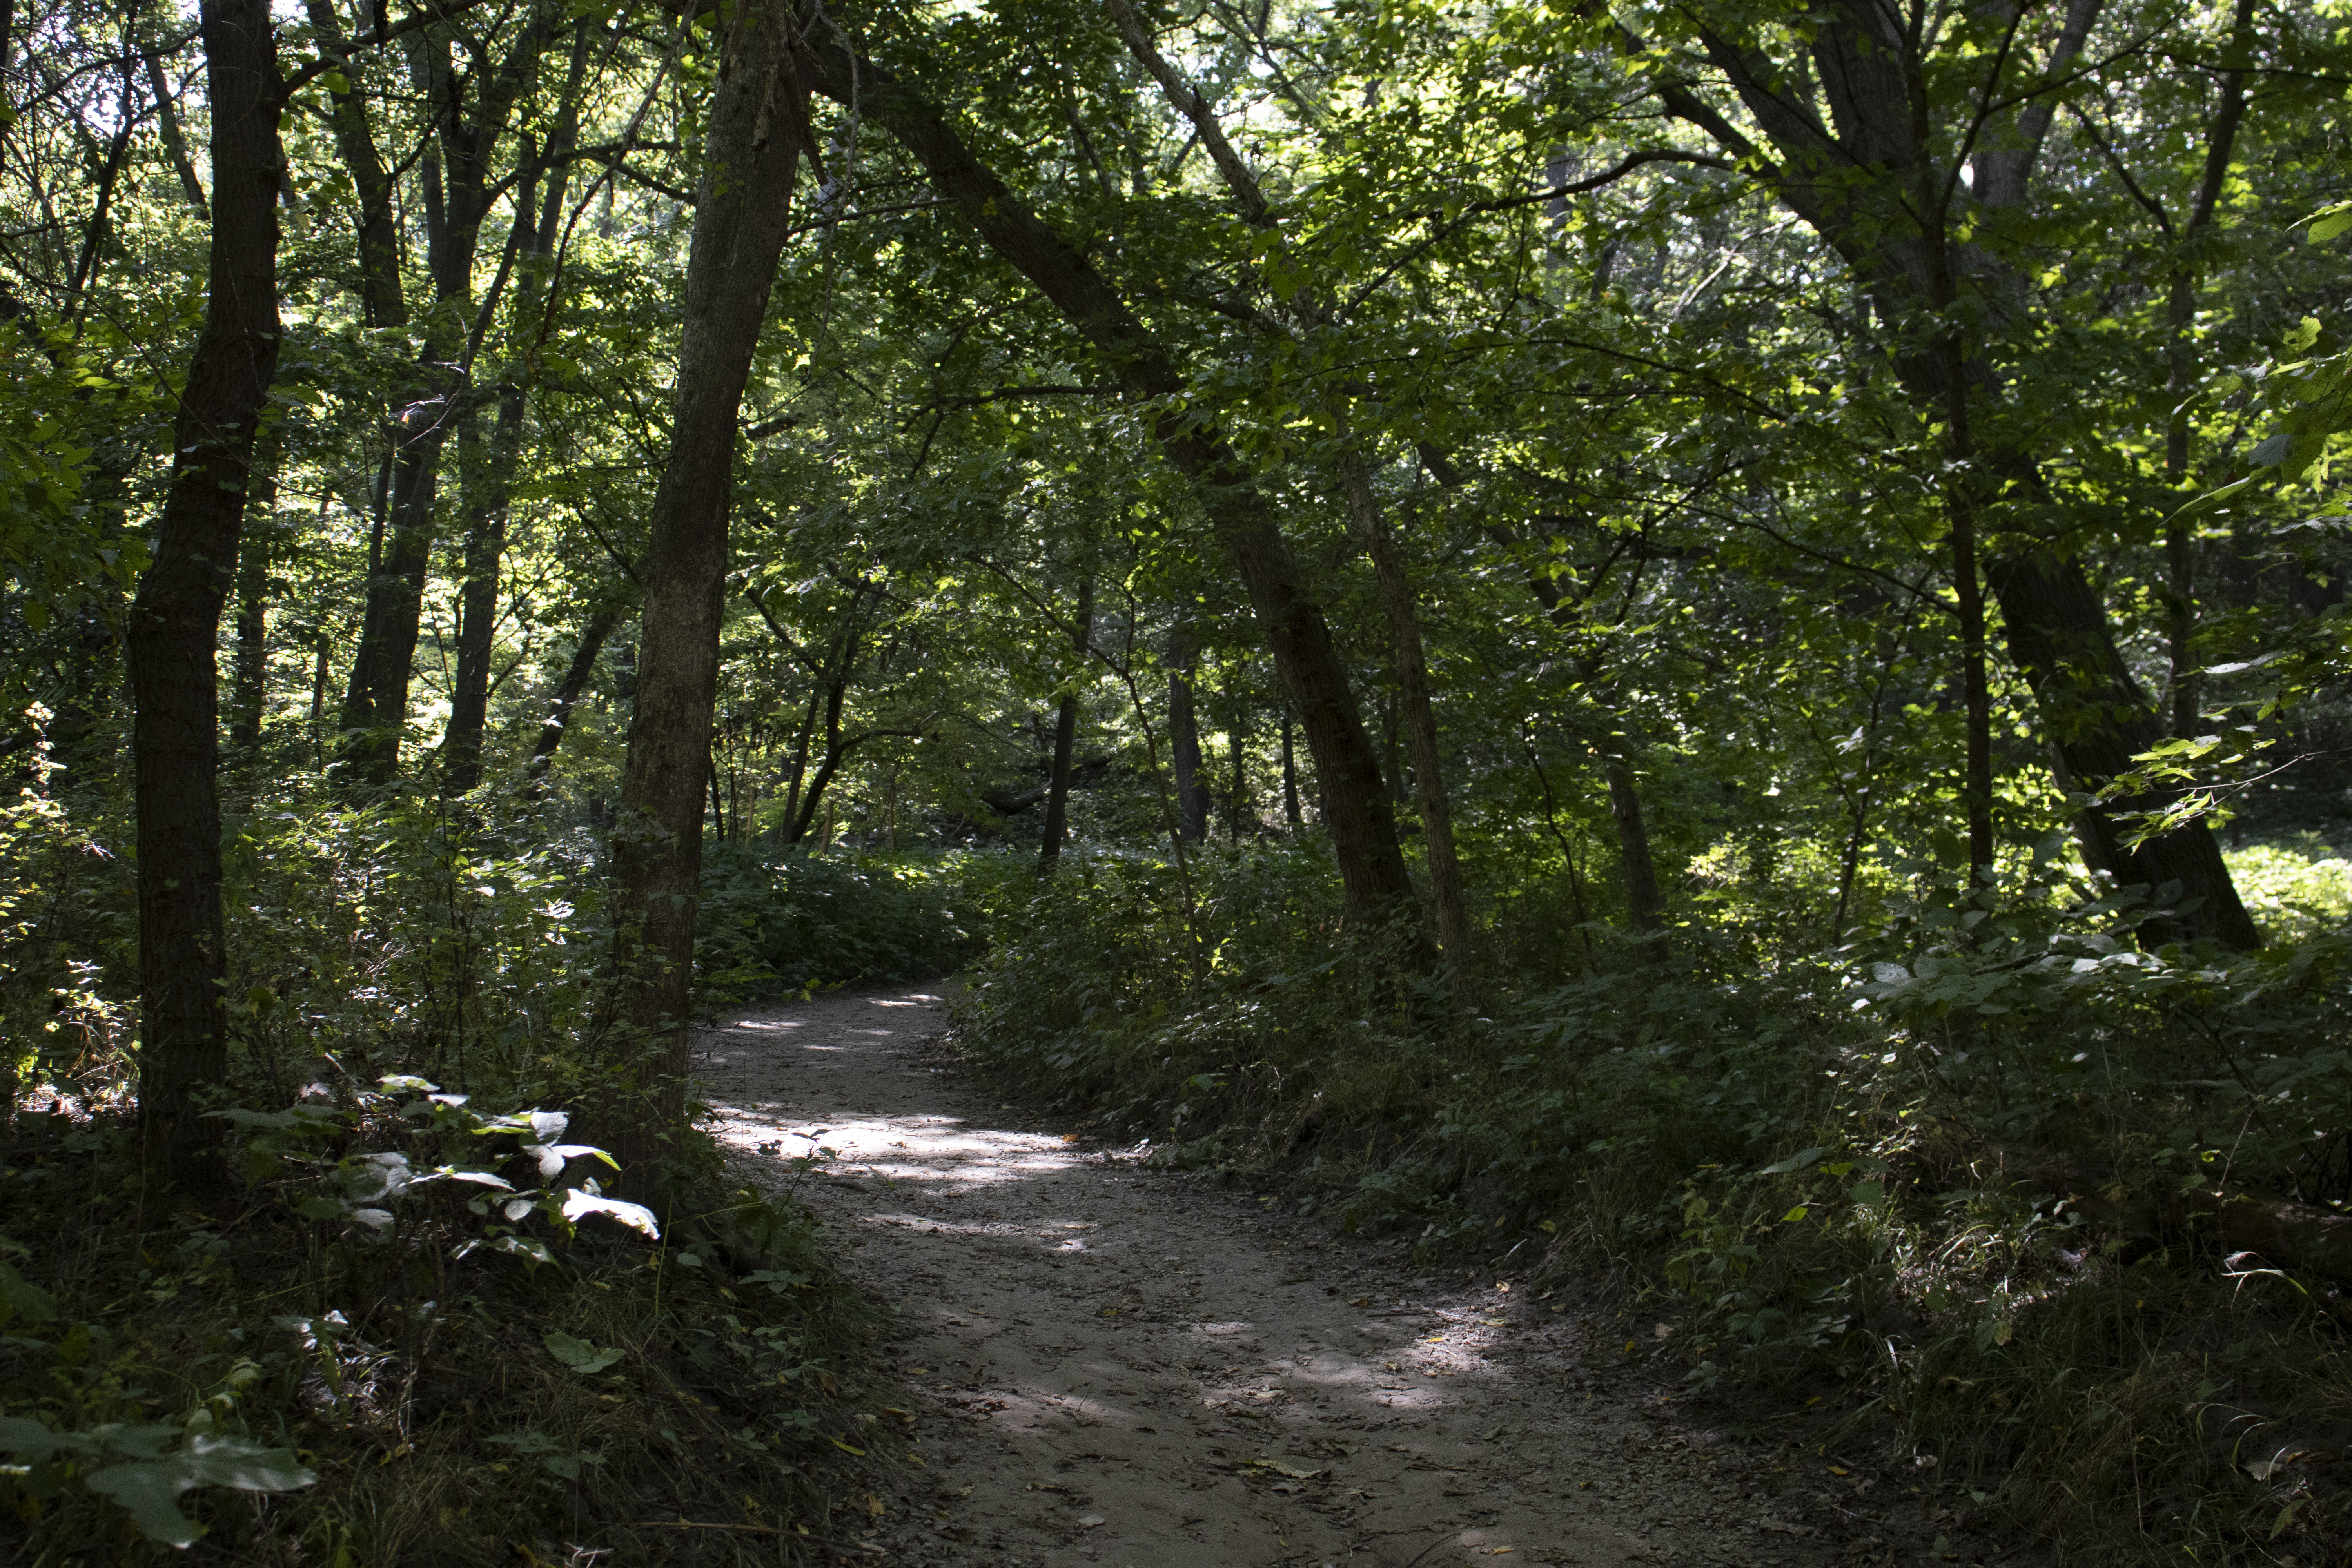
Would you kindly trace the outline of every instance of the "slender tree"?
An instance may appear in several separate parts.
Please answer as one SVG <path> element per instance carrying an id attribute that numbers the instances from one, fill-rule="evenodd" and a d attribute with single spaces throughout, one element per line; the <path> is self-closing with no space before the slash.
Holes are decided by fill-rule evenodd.
<path id="1" fill-rule="evenodd" d="M 205 50 L 214 184 L 206 314 L 173 426 L 174 460 L 150 564 L 132 605 L 125 640 L 136 707 L 134 723 L 140 939 L 140 1141 L 146 1166 L 161 1179 L 200 1184 L 218 1179 L 222 1123 L 205 1119 L 199 1090 L 220 1082 L 226 1070 L 224 920 L 221 900 L 216 635 L 236 566 L 254 469 L 254 454 L 278 354 L 278 207 L 285 166 L 277 130 L 284 95 L 269 6 L 261 0 L 204 0 L 198 22 Z"/>
<path id="2" fill-rule="evenodd" d="M 600 1110 L 610 1148 L 644 1184 L 682 1124 L 704 806 L 729 551 L 729 522 L 740 405 L 789 225 L 790 197 L 800 153 L 814 151 L 791 45 L 800 25 L 781 0 L 740 0 L 719 35 L 730 40 L 709 105 L 687 272 L 670 447 L 653 504 L 644 568 L 643 633 L 614 847 L 616 994 L 610 1019 L 620 1035 L 619 1097 Z"/>

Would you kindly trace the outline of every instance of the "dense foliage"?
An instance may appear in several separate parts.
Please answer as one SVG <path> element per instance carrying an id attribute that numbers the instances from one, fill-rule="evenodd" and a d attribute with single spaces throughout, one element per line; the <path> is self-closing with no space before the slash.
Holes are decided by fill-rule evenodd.
<path id="1" fill-rule="evenodd" d="M 595 1203 L 683 1204 L 732 1262 L 691 1311 L 634 1275 L 602 1328 L 654 1373 L 692 1354 L 742 1277 L 781 1280 L 741 1352 L 792 1384 L 824 1360 L 823 1268 L 796 1209 L 735 1198 L 693 1124 L 684 1030 L 720 1001 L 971 968 L 960 1033 L 972 1062 L 1199 1165 L 1280 1172 L 1341 1226 L 1407 1228 L 1428 1257 L 1599 1275 L 1687 1314 L 1671 1354 L 1699 1394 L 1811 1378 L 2013 1524 L 2129 1556 L 2342 1551 L 2343 1289 L 2352 1285 L 2346 510 L 2330 470 L 2352 418 L 2342 116 L 2352 21 L 2334 4 L 1428 4 L 552 5 L 152 8 L 49 0 L 0 9 L 0 745 L 18 795 L 1 810 L 0 1447 L 26 1528 L 110 1494 L 157 1541 L 181 1489 L 298 1496 L 297 1425 L 352 1418 L 341 1377 L 549 1310 L 539 1268 L 599 1279 L 642 1239 L 572 1237 Z M 528 1127 L 491 1113 L 568 1114 L 622 1166 L 466 1203 L 457 1145 Z M 655 1452 L 573 1401 L 509 1433 L 523 1473 Z M 398 1561 L 415 1543 L 335 1502 L 300 1525 L 331 1561 Z M 229 1283 L 245 1270 L 308 1292 L 289 1331 Z M 65 1192 L 88 1193 L 120 1248 L 70 1247 Z M 219 1365 L 169 1391 L 124 1369 L 184 1349 Z M 176 1331 L 156 1339 L 168 1292 L 210 1295 Z"/>

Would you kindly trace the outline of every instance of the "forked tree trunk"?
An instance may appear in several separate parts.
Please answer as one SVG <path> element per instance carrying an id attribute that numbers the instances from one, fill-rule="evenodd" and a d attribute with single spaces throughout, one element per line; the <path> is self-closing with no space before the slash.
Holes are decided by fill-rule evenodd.
<path id="1" fill-rule="evenodd" d="M 359 783 L 384 784 L 396 774 L 404 735 L 424 599 L 436 531 L 436 506 L 441 456 L 451 430 L 467 416 L 474 393 L 463 373 L 474 306 L 473 277 L 480 232 L 493 195 L 492 164 L 516 101 L 535 70 L 549 13 L 540 13 L 513 32 L 506 54 L 486 68 L 457 70 L 449 58 L 447 39 L 410 40 L 416 90 L 439 107 L 432 141 L 420 164 L 428 271 L 434 283 L 435 307 L 426 317 L 415 384 L 402 399 L 387 546 L 368 584 L 361 633 L 343 708 L 349 775 Z M 385 266 L 381 258 L 363 261 L 363 273 L 373 278 Z M 362 226 L 363 246 L 373 230 Z"/>
<path id="2" fill-rule="evenodd" d="M 446 750 L 445 789 L 455 795 L 472 790 L 481 781 L 499 594 L 513 475 L 521 449 L 528 389 L 523 367 L 511 357 L 486 452 L 470 416 L 461 435 L 461 462 L 465 479 L 465 578 L 461 590 L 456 668 Z M 590 34 L 584 23 L 576 34 L 562 108 L 542 155 L 526 137 L 523 147 L 527 171 L 516 209 L 516 225 L 524 231 L 511 249 L 518 272 L 511 318 L 520 332 L 531 332 L 544 281 L 543 268 L 556 243 L 568 184 L 566 176 L 577 131 L 577 106 L 588 64 Z M 542 167 L 548 183 L 543 195 L 536 186 Z"/>
<path id="3" fill-rule="evenodd" d="M 223 1123 L 203 1118 L 195 1090 L 223 1081 L 226 1068 L 222 988 L 226 976 L 221 881 L 216 646 L 219 620 L 236 566 L 257 437 L 279 348 L 277 206 L 284 163 L 276 129 L 284 97 L 268 5 L 261 0 L 203 0 L 199 23 L 205 51 L 214 183 L 206 316 L 175 417 L 173 467 L 155 538 L 155 553 L 132 604 L 125 641 L 133 691 L 141 1029 L 139 1138 L 143 1163 L 158 1179 L 199 1185 L 219 1181 Z"/>
<path id="4" fill-rule="evenodd" d="M 1703 26 L 1698 37 L 1712 65 L 1731 86 L 1770 146 L 1760 147 L 1672 71 L 1654 78 L 1662 108 L 1712 137 L 1840 254 L 1886 319 L 1907 327 L 1931 310 L 1937 279 L 1973 270 L 1979 294 L 2024 300 L 2030 290 L 2004 260 L 1978 247 L 1947 247 L 1941 216 L 1919 211 L 1917 191 L 1950 183 L 1936 165 L 1917 39 L 1872 0 L 1834 0 L 1829 16 L 1810 33 L 1810 79 Z M 2118 657 L 2105 607 L 2076 559 L 2001 539 L 1998 510 L 1989 503 L 1981 566 L 2003 621 L 2011 656 L 2034 692 L 2042 731 L 2070 789 L 2095 792 L 2130 768 L 2132 756 L 2163 739 L 2164 726 Z M 2154 938 L 2208 936 L 2234 948 L 2259 947 L 2262 936 L 2245 910 L 2203 819 L 2160 835 L 2137 851 L 2125 849 L 2116 810 L 2146 809 L 2161 799 L 2085 807 L 2078 830 L 2087 863 L 2126 882 L 2179 883 L 2195 909 L 2147 928 Z M 1997 210 L 2023 205 L 2057 98 L 2044 94 L 2009 97 L 1974 163 L 1969 200 Z M 1893 368 L 1916 407 L 1940 420 L 1964 398 L 1986 408 L 1985 428 L 1998 428 L 2005 394 L 1982 353 L 1937 353 L 1898 352 Z M 1983 473 L 2030 501 L 2047 490 L 2033 452 L 1987 438 L 1974 448 Z M 2098 9 L 2097 0 L 2071 0 L 2062 33 L 2042 70 L 2061 76 L 2081 48 Z M 1965 86 L 1969 101 L 1990 104 L 2006 89 L 2000 81 Z M 1979 68 L 2014 62 L 2006 52 L 1979 57 Z"/>
<path id="5" fill-rule="evenodd" d="M 729 512 L 740 407 L 789 223 L 790 190 L 807 132 L 805 96 L 793 77 L 785 0 L 770 0 L 745 23 L 710 101 L 686 280 L 671 449 L 653 500 L 644 568 L 643 637 L 614 846 L 616 991 L 611 1016 L 616 1094 L 599 1109 L 599 1132 L 639 1191 L 659 1183 L 658 1161 L 682 1129 L 702 839 L 702 793 L 711 731 L 729 545 Z"/>

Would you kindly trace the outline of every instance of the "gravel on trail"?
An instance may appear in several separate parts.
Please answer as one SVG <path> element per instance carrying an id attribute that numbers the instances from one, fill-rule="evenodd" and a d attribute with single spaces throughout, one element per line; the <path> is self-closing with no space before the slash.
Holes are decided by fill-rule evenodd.
<path id="1" fill-rule="evenodd" d="M 1909 1475 L 1728 1436 L 1670 1394 L 1672 1328 L 1485 1275 L 1415 1269 L 1399 1240 L 1343 1237 L 1277 1198 L 1143 1164 L 1140 1154 L 1046 1130 L 956 1070 L 938 1048 L 946 1010 L 936 988 L 841 991 L 733 1018 L 704 1038 L 697 1063 L 738 1177 L 778 1187 L 795 1155 L 835 1150 L 794 1192 L 823 1217 L 852 1278 L 896 1320 L 879 1353 L 919 1455 L 864 1540 L 866 1560 L 925 1568 L 1427 1568 L 1467 1563 L 1735 1564 L 1764 1568 L 1985 1562 Z"/>

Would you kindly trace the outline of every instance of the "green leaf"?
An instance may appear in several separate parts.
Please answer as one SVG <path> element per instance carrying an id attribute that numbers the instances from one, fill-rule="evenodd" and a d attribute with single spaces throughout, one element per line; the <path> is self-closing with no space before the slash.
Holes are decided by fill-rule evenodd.
<path id="1" fill-rule="evenodd" d="M 187 1518 L 175 1506 L 180 1494 L 198 1483 L 178 1465 L 171 1462 L 142 1462 L 116 1465 L 93 1472 L 84 1479 L 89 1489 L 111 1498 L 128 1512 L 149 1540 L 184 1549 L 205 1533 L 205 1527 Z"/>
<path id="2" fill-rule="evenodd" d="M 1759 1173 L 1764 1175 L 1789 1173 L 1807 1168 L 1828 1152 L 1827 1147 L 1812 1147 L 1763 1168 Z"/>
<path id="3" fill-rule="evenodd" d="M 0 1329 L 21 1316 L 26 1324 L 44 1324 L 57 1321 L 53 1300 L 47 1291 L 25 1279 L 12 1266 L 0 1261 Z"/>
<path id="4" fill-rule="evenodd" d="M 571 1189 L 565 1194 L 562 1209 L 563 1220 L 572 1223 L 591 1215 L 602 1215 L 638 1230 L 649 1238 L 659 1239 L 658 1223 L 651 1210 L 639 1205 L 605 1197 L 579 1189 Z"/>
<path id="5" fill-rule="evenodd" d="M 546 1349 L 562 1363 L 583 1375 L 592 1375 L 601 1372 L 621 1360 L 625 1352 L 618 1348 L 607 1347 L 601 1349 L 561 1331 L 548 1331 L 542 1337 Z"/>
<path id="6" fill-rule="evenodd" d="M 179 1458 L 199 1484 L 224 1486 L 241 1490 L 275 1493 L 299 1489 L 316 1483 L 317 1475 L 298 1462 L 291 1451 L 282 1447 L 268 1447 L 241 1436 L 199 1435 L 190 1437 Z"/>
<path id="7" fill-rule="evenodd" d="M 1792 1207 L 1781 1216 L 1780 1223 L 1787 1224 L 1800 1223 L 1807 1218 L 1810 1211 L 1807 1205 L 1800 1205 Z"/>

